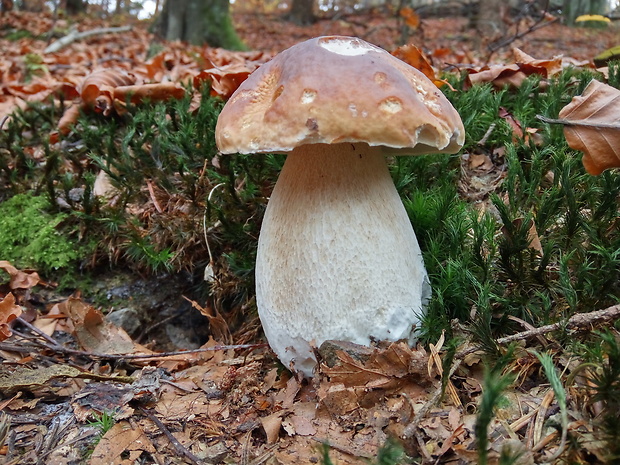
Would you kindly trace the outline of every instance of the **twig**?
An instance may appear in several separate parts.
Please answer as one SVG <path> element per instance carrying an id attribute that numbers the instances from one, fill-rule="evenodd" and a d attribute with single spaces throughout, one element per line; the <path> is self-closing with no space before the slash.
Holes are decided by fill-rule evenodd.
<path id="1" fill-rule="evenodd" d="M 620 305 L 616 305 L 605 309 L 587 313 L 582 313 L 574 315 L 567 320 L 521 332 L 497 339 L 496 344 L 506 344 L 518 340 L 522 340 L 555 331 L 561 328 L 580 328 L 615 319 L 620 317 Z M 433 406 L 438 402 L 442 394 L 442 388 L 440 385 L 433 393 L 431 397 L 419 411 L 411 422 L 403 431 L 402 437 L 408 439 L 414 436 L 417 428 Z M 448 380 L 452 376 L 463 360 L 468 355 L 477 352 L 481 348 L 477 345 L 460 350 L 455 356 L 453 364 L 448 375 Z"/>
<path id="2" fill-rule="evenodd" d="M 58 345 L 57 341 L 56 341 L 48 335 L 27 321 L 25 320 L 24 320 L 21 316 L 16 318 L 17 321 L 28 328 L 29 329 L 43 338 L 50 343 L 54 345 Z"/>
<path id="3" fill-rule="evenodd" d="M 44 53 L 55 53 L 75 41 L 80 40 L 95 35 L 100 35 L 110 33 L 117 33 L 126 32 L 131 30 L 131 26 L 98 28 L 83 32 L 79 32 L 75 29 L 71 30 L 67 35 L 49 45 L 44 51 Z"/>
<path id="4" fill-rule="evenodd" d="M 489 50 L 493 53 L 500 49 L 521 38 L 537 30 L 552 24 L 558 21 L 559 17 L 547 21 L 544 15 L 535 23 L 526 30 L 520 33 L 518 33 L 510 37 L 502 39 L 501 41 L 493 43 L 488 46 Z"/>
<path id="5" fill-rule="evenodd" d="M 203 459 L 202 460 L 196 456 L 179 442 L 176 438 L 164 424 L 154 414 L 147 410 L 139 406 L 140 411 L 160 429 L 168 439 L 171 443 L 175 450 L 179 453 L 183 455 L 193 463 L 199 465 L 204 463 L 208 463 L 210 464 L 215 463 L 213 460 Z"/>
<path id="6" fill-rule="evenodd" d="M 495 128 L 497 123 L 493 122 L 489 127 L 484 135 L 477 143 L 480 147 L 481 146 L 485 145 L 492 132 L 493 132 Z"/>
<path id="7" fill-rule="evenodd" d="M 82 351 L 68 348 L 58 345 L 54 345 L 35 340 L 32 345 L 26 345 L 22 346 L 4 343 L 0 343 L 0 350 L 4 350 L 23 353 L 42 348 L 67 355 L 80 356 L 99 359 L 116 360 L 155 360 L 161 358 L 184 355 L 192 353 L 199 353 L 217 351 L 252 349 L 268 347 L 267 343 L 228 345 L 217 345 L 212 347 L 179 351 L 164 352 L 151 354 L 110 354 Z"/>
<path id="8" fill-rule="evenodd" d="M 591 123 L 587 121 L 571 121 L 564 119 L 554 119 L 546 117 L 542 115 L 536 115 L 536 118 L 544 122 L 552 124 L 561 124 L 567 126 L 574 126 L 587 127 L 609 129 L 620 129 L 620 124 L 616 123 L 605 123 L 603 122 Z"/>
<path id="9" fill-rule="evenodd" d="M 544 8 L 541 12 L 540 19 L 530 26 L 529 28 L 522 32 L 518 32 L 518 25 L 517 28 L 517 32 L 511 37 L 501 39 L 491 43 L 487 47 L 490 53 L 487 57 L 485 64 L 489 63 L 493 55 L 496 51 L 525 36 L 541 28 L 545 27 L 558 21 L 560 17 L 556 17 L 552 20 L 548 21 L 547 16 L 549 8 L 549 0 L 547 0 Z"/>
<path id="10" fill-rule="evenodd" d="M 608 308 L 587 313 L 583 313 L 575 314 L 567 320 L 561 321 L 548 325 L 517 333 L 497 339 L 496 342 L 498 345 L 526 339 L 558 330 L 562 328 L 572 329 L 581 328 L 592 325 L 615 319 L 620 317 L 620 305 L 616 305 Z M 473 346 L 459 351 L 455 356 L 456 359 L 461 359 L 466 356 L 479 350 L 479 346 Z"/>

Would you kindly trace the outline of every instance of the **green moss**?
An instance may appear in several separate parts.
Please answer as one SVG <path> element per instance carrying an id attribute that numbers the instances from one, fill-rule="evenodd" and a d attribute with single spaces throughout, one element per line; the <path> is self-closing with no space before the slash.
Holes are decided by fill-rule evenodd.
<path id="1" fill-rule="evenodd" d="M 18 194 L 0 205 L 0 247 L 3 259 L 11 261 L 15 265 L 21 267 L 33 267 L 45 272 L 52 271 L 65 268 L 79 258 L 80 250 L 76 243 L 60 230 L 60 226 L 67 217 L 67 214 L 51 213 L 47 211 L 48 203 L 44 197 L 38 197 L 27 194 Z"/>

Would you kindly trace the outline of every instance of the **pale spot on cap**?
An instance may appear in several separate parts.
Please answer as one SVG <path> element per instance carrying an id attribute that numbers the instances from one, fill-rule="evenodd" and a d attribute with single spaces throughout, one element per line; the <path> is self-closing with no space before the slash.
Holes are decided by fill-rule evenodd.
<path id="1" fill-rule="evenodd" d="M 308 104 L 313 102 L 317 95 L 316 91 L 309 89 L 304 89 L 301 99 L 301 103 L 304 104 Z"/>
<path id="2" fill-rule="evenodd" d="M 325 37 L 319 39 L 318 44 L 323 48 L 333 53 L 341 55 L 352 56 L 363 55 L 371 51 L 376 50 L 376 48 L 365 42 L 355 38 L 341 37 Z"/>
<path id="3" fill-rule="evenodd" d="M 400 112 L 402 109 L 402 103 L 399 99 L 394 97 L 390 97 L 382 101 L 379 105 L 381 110 L 387 113 L 394 114 Z"/>

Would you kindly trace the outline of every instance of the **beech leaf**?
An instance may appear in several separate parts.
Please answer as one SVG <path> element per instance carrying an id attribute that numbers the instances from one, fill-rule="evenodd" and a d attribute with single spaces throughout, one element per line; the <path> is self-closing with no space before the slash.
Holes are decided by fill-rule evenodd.
<path id="1" fill-rule="evenodd" d="M 22 311 L 20 306 L 16 304 L 14 295 L 10 293 L 0 300 L 0 341 L 4 340 L 10 337 L 12 334 L 9 323 L 21 315 Z"/>
<path id="2" fill-rule="evenodd" d="M 608 168 L 620 167 L 620 90 L 598 81 L 592 80 L 585 89 L 582 95 L 574 97 L 571 102 L 560 111 L 558 120 L 550 122 L 558 122 L 564 125 L 564 134 L 570 147 L 583 152 L 583 165 L 589 174 L 598 175 Z"/>

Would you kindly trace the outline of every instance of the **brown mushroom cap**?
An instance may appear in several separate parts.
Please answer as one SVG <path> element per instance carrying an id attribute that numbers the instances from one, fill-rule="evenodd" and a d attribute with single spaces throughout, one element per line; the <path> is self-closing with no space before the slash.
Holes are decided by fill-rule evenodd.
<path id="1" fill-rule="evenodd" d="M 433 83 L 419 71 L 379 48 L 357 38 L 336 36 L 314 38 L 287 49 L 259 68 L 237 89 L 221 113 L 216 128 L 216 142 L 221 153 L 288 152 L 301 145 L 322 143 L 363 142 L 373 146 L 385 146 L 388 153 L 409 154 L 436 153 L 440 152 L 455 153 L 462 147 L 464 139 L 464 129 L 459 115 L 447 99 Z"/>

